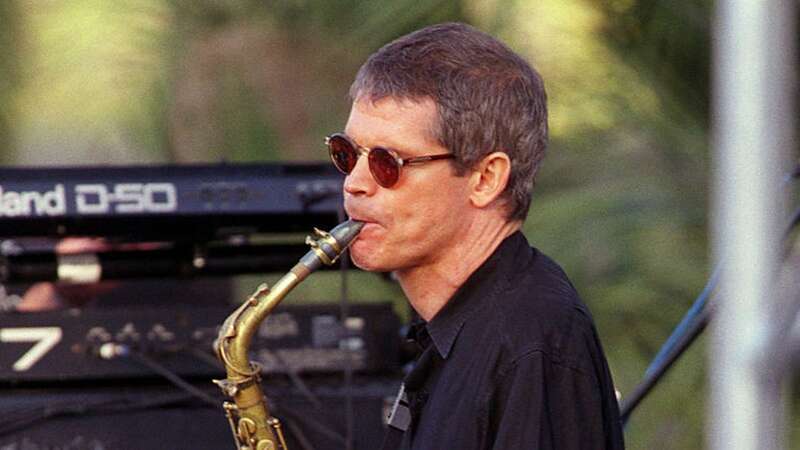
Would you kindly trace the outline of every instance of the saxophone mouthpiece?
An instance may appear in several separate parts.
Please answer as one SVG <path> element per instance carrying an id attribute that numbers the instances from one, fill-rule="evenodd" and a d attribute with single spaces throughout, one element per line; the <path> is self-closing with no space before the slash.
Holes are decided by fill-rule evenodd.
<path id="1" fill-rule="evenodd" d="M 307 267 L 309 271 L 313 271 L 319 268 L 321 264 L 332 265 L 349 246 L 361 230 L 365 223 L 353 220 L 348 220 L 338 225 L 329 232 L 315 229 L 316 238 L 310 236 L 306 238 L 306 243 L 312 248 L 300 261 L 301 264 Z"/>
<path id="2" fill-rule="evenodd" d="M 330 233 L 332 236 L 339 244 L 343 248 L 347 248 L 364 226 L 363 222 L 352 220 L 348 220 L 334 227 Z"/>

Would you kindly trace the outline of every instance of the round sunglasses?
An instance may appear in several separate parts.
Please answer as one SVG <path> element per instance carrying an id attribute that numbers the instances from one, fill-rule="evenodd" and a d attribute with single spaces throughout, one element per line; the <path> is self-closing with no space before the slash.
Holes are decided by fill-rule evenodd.
<path id="1" fill-rule="evenodd" d="M 399 179 L 402 166 L 416 165 L 435 160 L 453 159 L 454 155 L 450 153 L 444 154 L 427 155 L 404 159 L 399 157 L 395 151 L 384 147 L 377 147 L 369 148 L 358 145 L 344 133 L 335 133 L 325 138 L 325 142 L 328 147 L 330 157 L 335 167 L 345 175 L 349 175 L 355 167 L 359 156 L 366 154 L 368 159 L 368 165 L 370 172 L 377 183 L 384 188 L 389 188 L 396 184 Z"/>

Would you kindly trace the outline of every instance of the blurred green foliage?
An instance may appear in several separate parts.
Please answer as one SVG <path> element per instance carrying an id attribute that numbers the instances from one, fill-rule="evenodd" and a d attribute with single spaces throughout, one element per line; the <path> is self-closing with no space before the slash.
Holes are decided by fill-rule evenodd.
<path id="1" fill-rule="evenodd" d="M 16 2 L 1 2 L 0 7 L 0 23 L 4 27 L 0 33 L 0 47 L 4 52 L 4 57 L 0 59 L 0 162 L 7 162 L 3 157 L 8 155 L 8 149 L 12 148 L 13 144 L 11 131 L 13 118 L 8 106 L 9 106 L 20 82 L 20 72 L 18 52 L 4 50 L 14 49 L 19 47 L 20 32 L 16 18 L 18 13 Z"/>
<path id="2" fill-rule="evenodd" d="M 624 395 L 634 388 L 651 358 L 701 290 L 708 274 L 707 238 L 710 0 L 439 0 L 376 2 L 365 0 L 75 0 L 68 2 L 4 0 L 0 7 L 0 160 L 17 164 L 188 161 L 324 160 L 320 137 L 343 126 L 349 106 L 345 93 L 362 60 L 386 41 L 427 24 L 452 20 L 469 22 L 497 36 L 530 60 L 543 76 L 548 90 L 551 119 L 551 143 L 525 230 L 530 241 L 564 265 L 594 313 L 619 391 Z M 705 382 L 704 340 L 700 340 L 638 409 L 626 431 L 629 448 L 695 449 L 703 446 Z M 368 274 L 354 274 L 352 285 L 354 299 L 391 299 L 406 311 L 399 288 Z M 334 279 L 301 287 L 293 296 L 310 299 L 330 297 Z"/>
<path id="3" fill-rule="evenodd" d="M 706 58 L 695 68 L 670 66 L 669 53 L 653 47 L 656 39 L 666 39 L 663 48 L 670 48 L 669 36 L 649 36 L 653 21 L 671 20 L 664 16 L 635 15 L 642 10 L 661 10 L 667 2 L 650 2 L 518 1 L 514 5 L 518 12 L 506 19 L 498 34 L 529 57 L 542 73 L 550 94 L 551 145 L 534 194 L 534 204 L 524 230 L 534 243 L 561 262 L 574 279 L 595 316 L 618 388 L 624 396 L 637 385 L 648 363 L 703 286 L 708 270 L 706 236 L 707 144 L 706 93 L 700 103 L 683 101 L 685 85 L 695 83 L 695 77 L 708 71 Z M 702 448 L 705 388 L 704 351 L 698 346 L 685 356 L 633 416 L 625 433 L 630 448 Z M 709 33 L 707 26 L 696 30 L 693 36 L 700 53 Z M 668 66 L 672 74 L 667 76 L 662 66 Z M 697 19 L 707 24 L 708 14 Z M 679 10 L 682 2 L 671 2 Z"/>

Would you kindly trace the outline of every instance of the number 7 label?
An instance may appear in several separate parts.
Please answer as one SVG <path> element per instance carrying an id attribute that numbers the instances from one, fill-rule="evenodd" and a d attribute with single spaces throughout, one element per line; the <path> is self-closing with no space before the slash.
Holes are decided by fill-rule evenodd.
<path id="1" fill-rule="evenodd" d="M 25 342 L 35 342 L 35 344 L 16 361 L 12 366 L 13 370 L 19 372 L 28 370 L 35 364 L 45 356 L 45 354 L 61 341 L 62 335 L 62 330 L 58 327 L 34 327 L 30 328 L 6 328 L 0 329 L 0 342 L 14 343 Z"/>

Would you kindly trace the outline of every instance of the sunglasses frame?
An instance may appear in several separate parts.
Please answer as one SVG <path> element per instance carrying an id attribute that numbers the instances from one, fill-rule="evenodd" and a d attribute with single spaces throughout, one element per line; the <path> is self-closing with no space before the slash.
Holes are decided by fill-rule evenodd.
<path id="1" fill-rule="evenodd" d="M 401 169 L 405 166 L 419 165 L 430 161 L 452 159 L 456 157 L 451 153 L 425 155 L 408 158 L 401 158 L 396 151 L 390 148 L 379 146 L 371 148 L 360 145 L 344 133 L 339 132 L 330 135 L 325 138 L 325 143 L 328 148 L 330 158 L 335 167 L 345 175 L 349 175 L 352 171 L 348 172 L 344 170 L 337 164 L 332 151 L 331 142 L 334 138 L 340 138 L 347 142 L 358 153 L 358 157 L 367 155 L 374 150 L 379 150 L 387 152 L 397 164 L 397 169 L 398 173 L 397 180 L 387 186 L 380 182 L 371 165 L 369 166 L 370 172 L 374 180 L 380 185 L 386 188 L 389 188 L 398 182 L 401 174 Z"/>

